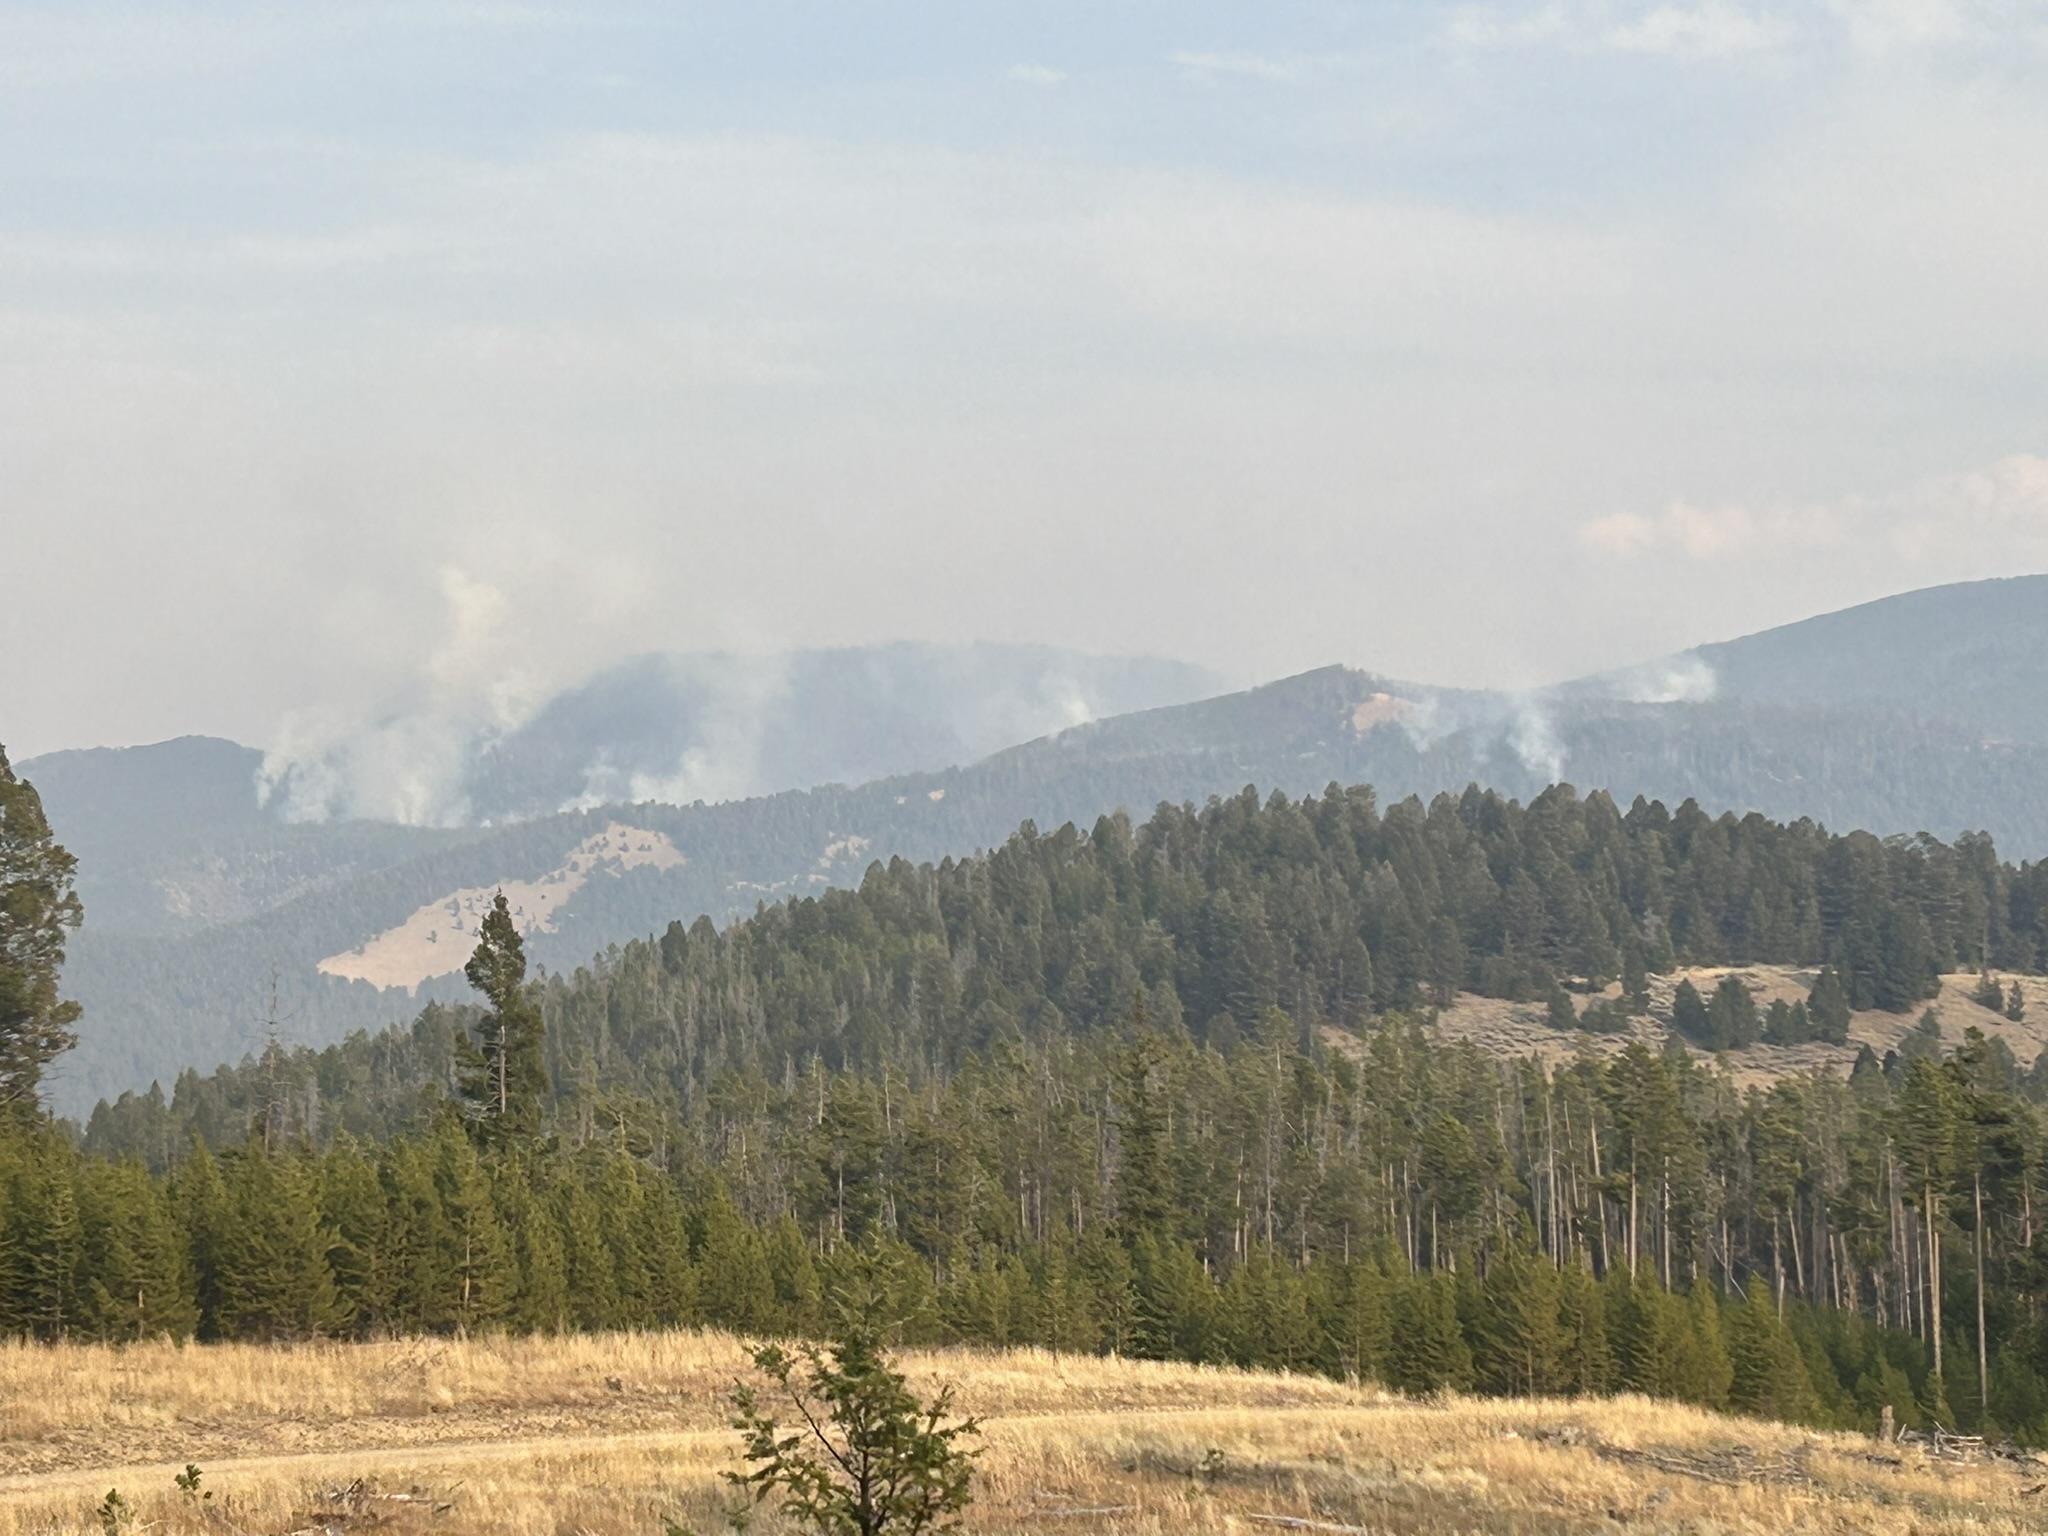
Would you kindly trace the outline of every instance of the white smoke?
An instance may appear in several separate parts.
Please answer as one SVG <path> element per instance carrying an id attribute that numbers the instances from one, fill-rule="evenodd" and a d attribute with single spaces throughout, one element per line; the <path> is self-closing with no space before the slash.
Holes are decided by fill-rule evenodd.
<path id="1" fill-rule="evenodd" d="M 656 802 L 679 805 L 740 799 L 763 792 L 762 744 L 767 715 L 790 691 L 790 658 L 785 655 L 678 659 L 677 665 L 688 667 L 710 690 L 710 699 L 700 718 L 699 737 L 666 772 L 618 767 L 604 752 L 586 769 L 581 792 L 560 808 L 569 811 L 589 810 L 608 803 Z"/>
<path id="2" fill-rule="evenodd" d="M 330 707 L 288 712 L 257 773 L 258 803 L 278 805 L 286 820 L 300 822 L 361 818 L 428 826 L 462 826 L 471 814 L 465 783 L 468 769 L 481 747 L 521 724 L 544 697 L 536 679 L 508 662 L 502 644 L 510 606 L 499 589 L 452 566 L 439 573 L 444 619 L 442 636 L 402 695 L 368 720 Z"/>
<path id="3" fill-rule="evenodd" d="M 1536 695 L 1518 694 L 1513 696 L 1514 715 L 1507 736 L 1508 744 L 1524 767 L 1551 783 L 1563 780 L 1566 753 L 1551 717 Z"/>
<path id="4" fill-rule="evenodd" d="M 1395 717 L 1416 750 L 1426 752 L 1456 728 L 1455 724 L 1446 720 L 1437 696 L 1432 693 L 1421 693 L 1401 701 L 1405 706 Z"/>
<path id="5" fill-rule="evenodd" d="M 1718 690 L 1718 679 L 1713 666 L 1695 653 L 1685 653 L 1656 662 L 1646 663 L 1613 675 L 1614 696 L 1624 702 L 1643 704 L 1702 703 L 1712 701 Z"/>

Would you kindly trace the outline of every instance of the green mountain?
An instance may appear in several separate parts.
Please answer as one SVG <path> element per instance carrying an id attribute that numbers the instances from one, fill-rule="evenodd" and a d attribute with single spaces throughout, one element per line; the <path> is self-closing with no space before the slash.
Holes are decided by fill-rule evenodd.
<path id="1" fill-rule="evenodd" d="M 1335 783 L 1372 783 L 1385 804 L 1477 783 L 1526 800 L 1556 781 L 1681 803 L 1895 833 L 1989 831 L 2009 857 L 2048 854 L 2048 737 L 2011 730 L 1996 740 L 1958 719 L 1954 701 L 1995 676 L 2019 722 L 2048 695 L 2048 648 L 2035 644 L 2048 578 L 1942 589 L 1529 695 L 1443 690 L 1335 667 L 1199 702 L 1125 713 L 1027 741 L 966 764 L 712 804 L 623 803 L 559 812 L 509 824 L 434 830 L 369 822 L 286 823 L 271 806 L 236 812 L 202 791 L 208 765 L 250 766 L 223 744 L 176 743 L 85 764 L 46 758 L 23 766 L 81 859 L 88 922 L 74 944 L 68 984 L 87 1009 L 81 1045 L 56 1074 L 61 1104 L 76 1111 L 101 1094 L 242 1054 L 257 1038 L 274 989 L 284 1034 L 315 1044 L 411 1015 L 424 999 L 456 996 L 477 910 L 499 884 L 516 893 L 538 963 L 570 971 L 613 945 L 703 913 L 720 924 L 766 903 L 858 881 L 877 857 L 937 860 L 994 845 L 1027 820 L 1046 828 L 1257 788 L 1301 794 Z M 175 769 L 166 788 L 123 791 L 162 813 L 130 813 L 120 827 L 150 824 L 130 845 L 79 789 L 131 770 L 142 781 L 157 752 Z M 1797 665 L 1838 668 L 1842 698 L 1824 697 L 1779 675 Z M 1966 675 L 1946 678 L 1929 653 L 1947 655 Z M 1928 643 L 1930 625 L 1951 637 L 1946 652 Z"/>

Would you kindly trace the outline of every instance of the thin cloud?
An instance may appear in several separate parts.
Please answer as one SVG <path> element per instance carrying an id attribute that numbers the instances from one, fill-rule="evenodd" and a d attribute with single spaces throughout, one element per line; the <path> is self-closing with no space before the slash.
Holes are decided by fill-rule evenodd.
<path id="1" fill-rule="evenodd" d="M 1586 0 L 1566 5 L 1555 1 L 1534 7 L 1466 6 L 1453 13 L 1443 32 L 1443 40 L 1457 50 L 1490 51 L 1554 48 L 1581 54 L 1607 53 L 1680 59 L 1724 60 L 1778 52 L 1796 43 L 1800 31 L 1783 17 L 1720 0 L 1619 7 Z"/>
<path id="2" fill-rule="evenodd" d="M 1606 46 L 1616 51 L 1673 57 L 1716 59 L 1775 51 L 1791 44 L 1796 34 L 1792 27 L 1782 21 L 1723 4 L 1708 3 L 1691 6 L 1664 5 L 1606 34 Z"/>
<path id="3" fill-rule="evenodd" d="M 1013 82 L 1039 88 L 1056 88 L 1065 84 L 1069 78 L 1067 71 L 1043 65 L 1031 63 L 1016 63 L 1007 70 L 1007 78 Z"/>
<path id="4" fill-rule="evenodd" d="M 1191 82 L 1205 85 L 1227 77 L 1279 84 L 1300 81 L 1319 61 L 1301 56 L 1264 54 L 1240 51 L 1205 52 L 1201 51 L 1179 51 L 1169 55 L 1169 61 Z"/>
<path id="5" fill-rule="evenodd" d="M 1851 495 L 1832 502 L 1758 509 L 1736 504 L 1709 507 L 1677 500 L 1656 516 L 1626 511 L 1586 521 L 1577 531 L 1582 546 L 1623 561 L 1669 555 L 1693 564 L 1852 548 L 1888 550 L 1909 569 L 1936 558 L 2029 560 L 2048 557 L 2048 457 L 2022 453 L 2008 456 L 1980 469 L 1936 477 L 1878 496 Z"/>
<path id="6" fill-rule="evenodd" d="M 1572 19 L 1562 5 L 1551 4 L 1532 9 L 1512 11 L 1496 6 L 1463 6 L 1454 11 L 1445 28 L 1444 39 L 1455 47 L 1480 50 L 1521 48 L 1561 40 L 1572 30 Z"/>

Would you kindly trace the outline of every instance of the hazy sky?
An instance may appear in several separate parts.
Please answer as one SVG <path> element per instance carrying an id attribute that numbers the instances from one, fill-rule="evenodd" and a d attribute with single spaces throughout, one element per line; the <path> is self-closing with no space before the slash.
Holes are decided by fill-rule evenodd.
<path id="1" fill-rule="evenodd" d="M 623 653 L 657 647 L 771 648 L 899 637 L 1025 639 L 1185 656 L 1247 680 L 1340 659 L 1434 681 L 1532 683 L 1932 582 L 2048 567 L 2048 7 L 2036 0 L 1348 5 L 1332 0 L 871 4 L 219 4 L 124 7 L 0 4 L 0 737 L 19 752 L 209 730 L 259 742 L 422 706 L 510 721 L 553 684 Z"/>

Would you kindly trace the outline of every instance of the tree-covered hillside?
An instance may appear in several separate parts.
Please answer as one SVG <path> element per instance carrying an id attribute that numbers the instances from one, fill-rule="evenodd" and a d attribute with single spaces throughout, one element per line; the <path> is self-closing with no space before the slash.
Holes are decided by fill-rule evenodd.
<path id="1" fill-rule="evenodd" d="M 1624 813 L 1608 796 L 1553 789 L 1526 806 L 1480 790 L 1381 807 L 1370 789 L 1330 790 L 1301 802 L 1247 791 L 1203 808 L 1165 806 L 1140 827 L 1117 815 L 1043 835 L 1030 824 L 991 854 L 918 866 L 900 858 L 871 865 L 858 887 L 775 904 L 725 932 L 700 917 L 546 982 L 549 1075 L 562 1094 L 642 1101 L 660 1116 L 697 1117 L 709 1086 L 728 1070 L 776 1075 L 808 1061 L 867 1072 L 952 1070 L 1001 1039 L 1064 1040 L 1113 1027 L 1142 997 L 1161 1026 L 1226 1048 L 1274 1007 L 1301 1022 L 1353 1027 L 1376 1014 L 1421 1009 L 1461 991 L 1542 999 L 1562 984 L 1585 990 L 1686 964 L 1761 962 L 1826 966 L 1852 1007 L 1913 1011 L 1947 970 L 2039 970 L 2048 960 L 2048 865 L 2004 866 L 1985 839 L 1894 841 L 1639 801 Z M 295 1056 L 303 1094 L 322 1106 L 306 1126 L 381 1134 L 409 1123 L 425 1093 L 450 1083 L 461 1011 L 430 1006 L 409 1031 L 362 1036 L 327 1052 Z M 161 1113 L 135 1095 L 93 1117 L 92 1139 L 133 1117 L 153 1128 L 94 1143 L 112 1148 L 163 1147 L 191 1128 L 230 1139 L 275 1081 L 274 1061 L 204 1078 L 187 1073 Z"/>
<path id="2" fill-rule="evenodd" d="M 1116 716 L 1008 748 L 966 766 L 717 804 L 608 806 L 499 826 L 438 832 L 360 822 L 186 833 L 171 809 L 146 839 L 78 837 L 89 921 L 76 946 L 71 982 L 84 1006 L 83 1043 L 57 1083 L 65 1107 L 81 1113 L 94 1097 L 238 1054 L 269 1007 L 272 977 L 293 1037 L 315 1044 L 411 1015 L 421 1000 L 459 996 L 452 965 L 413 993 L 319 974 L 316 968 L 462 892 L 545 877 L 612 821 L 667 837 L 684 862 L 588 879 L 529 939 L 541 964 L 571 970 L 610 945 L 653 934 L 676 916 L 726 922 L 769 900 L 859 878 L 871 857 L 935 860 L 994 845 L 1027 817 L 1045 825 L 1234 793 L 1247 783 L 1300 795 L 1329 782 L 1372 782 L 1387 801 L 1481 784 L 1527 800 L 1559 780 L 1633 796 L 1895 834 L 1989 832 L 2009 855 L 2048 853 L 2048 743 L 2015 728 L 1992 733 L 1958 723 L 1946 705 L 1978 688 L 2011 699 L 2014 723 L 2048 692 L 2048 647 L 2029 646 L 2028 582 L 1945 589 L 1751 639 L 1717 652 L 1711 691 L 1694 675 L 1671 701 L 1630 674 L 1523 696 L 1435 689 L 1334 667 L 1214 699 Z M 555 745 L 532 761 L 570 762 L 576 712 L 568 710 L 542 733 Z M 1783 681 L 1786 672 L 1838 678 L 1840 689 Z M 49 798 L 60 830 L 77 803 L 60 791 Z M 611 719 L 627 708 L 609 692 L 591 708 Z M 893 682 L 880 721 L 909 706 Z M 137 913 L 175 898 L 179 911 L 146 921 Z M 844 704 L 831 717 L 854 729 Z"/>
<path id="3" fill-rule="evenodd" d="M 1713 671 L 1718 696 L 1756 704 L 1801 707 L 1866 707 L 1901 717 L 1944 723 L 1977 737 L 2006 742 L 2048 743 L 2048 689 L 2042 686 L 2042 658 L 2048 654 L 2048 575 L 2030 575 L 1926 589 L 1903 594 L 1732 641 L 1701 646 L 1692 654 Z"/>
<path id="4" fill-rule="evenodd" d="M 1625 1012 L 1648 971 L 1691 958 L 1824 962 L 1814 1019 L 1854 998 L 1911 1010 L 1939 967 L 2038 965 L 2048 948 L 2048 872 L 2000 865 L 1982 839 L 1947 847 L 1553 791 L 1525 807 L 1481 791 L 1382 808 L 1366 789 L 1297 800 L 1251 795 L 1043 834 L 1028 826 L 987 857 L 872 866 L 859 886 L 771 907 L 728 931 L 684 923 L 521 996 L 517 937 L 501 924 L 470 967 L 489 1009 L 429 1007 L 411 1028 L 292 1053 L 102 1108 L 79 1147 L 46 1131 L 0 1131 L 0 1330 L 123 1337 L 153 1331 L 264 1338 L 422 1330 L 635 1326 L 701 1319 L 756 1332 L 815 1327 L 820 1287 L 852 1246 L 897 1255 L 911 1335 L 1362 1374 L 1402 1388 L 1551 1393 L 1632 1389 L 1806 1422 L 1872 1426 L 1880 1413 L 2048 1440 L 2048 1337 L 2030 1300 L 2048 1248 L 2032 1217 L 2045 1169 L 2040 1078 L 1978 1036 L 1945 1061 L 1929 1047 L 1748 1093 L 1686 1052 L 1632 1044 L 1552 1071 L 1431 1038 L 1426 1008 L 1451 985 L 1527 990 L 1620 977 Z M 537 1044 L 545 1070 L 508 1106 L 490 1064 Z"/>

